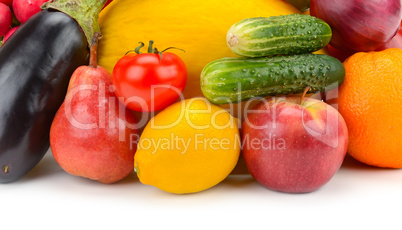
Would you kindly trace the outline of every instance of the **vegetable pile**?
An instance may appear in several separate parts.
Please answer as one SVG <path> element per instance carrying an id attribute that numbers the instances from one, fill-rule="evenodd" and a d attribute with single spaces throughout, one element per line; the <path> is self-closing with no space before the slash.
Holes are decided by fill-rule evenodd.
<path id="1" fill-rule="evenodd" d="M 88 62 L 88 39 L 84 31 L 91 33 L 96 27 L 97 16 L 105 1 L 85 0 L 76 0 L 73 4 L 65 0 L 61 0 L 47 5 L 47 9 L 40 12 L 25 23 L 0 49 L 0 130 L 0 159 L 1 165 L 0 182 L 11 182 L 19 179 L 34 167 L 42 158 L 49 147 L 49 131 L 55 114 L 64 99 L 67 89 L 69 79 L 76 68 Z M 64 12 L 84 10 L 85 6 L 92 5 L 91 12 L 84 12 L 92 17 L 71 18 L 70 14 Z M 79 26 L 88 23 L 95 23 L 93 28 Z"/>
<path id="2" fill-rule="evenodd" d="M 295 94 L 303 92 L 305 88 L 310 87 L 308 92 L 313 93 L 318 91 L 325 92 L 337 87 L 342 83 L 345 74 L 342 63 L 334 57 L 324 55 L 306 54 L 320 49 L 327 45 L 331 37 L 331 29 L 325 22 L 308 15 L 287 15 L 285 16 L 273 16 L 269 18 L 253 18 L 243 20 L 233 25 L 228 31 L 227 40 L 228 46 L 237 54 L 248 57 L 261 57 L 259 58 L 225 58 L 214 61 L 206 65 L 201 74 L 201 88 L 205 97 L 215 104 L 237 103 L 257 97 L 261 97 L 284 94 Z M 290 54 L 301 54 L 299 55 L 288 55 Z"/>
<path id="3" fill-rule="evenodd" d="M 370 0 L 366 1 L 288 0 L 300 10 L 305 12 L 310 5 L 310 15 L 299 11 L 287 2 L 279 0 L 200 1 L 145 1 L 140 6 L 129 0 L 38 0 L 29 5 L 23 0 L 0 0 L 0 35 L 5 43 L 0 47 L 0 183 L 16 182 L 37 165 L 49 148 L 60 167 L 70 174 L 109 184 L 117 182 L 135 171 L 142 183 L 152 185 L 165 191 L 179 194 L 199 192 L 216 185 L 228 176 L 242 155 L 250 175 L 269 189 L 292 193 L 302 193 L 315 191 L 329 181 L 341 166 L 347 150 L 359 161 L 375 166 L 402 168 L 401 137 L 402 122 L 400 118 L 402 98 L 399 68 L 402 43 L 401 18 L 401 0 Z M 157 9 L 173 12 L 162 23 Z M 147 54 L 141 52 L 145 44 L 139 41 L 149 41 Z M 126 13 L 136 6 L 136 14 Z M 380 141 L 373 133 L 382 133 Z M 381 113 L 383 120 L 376 118 Z"/>

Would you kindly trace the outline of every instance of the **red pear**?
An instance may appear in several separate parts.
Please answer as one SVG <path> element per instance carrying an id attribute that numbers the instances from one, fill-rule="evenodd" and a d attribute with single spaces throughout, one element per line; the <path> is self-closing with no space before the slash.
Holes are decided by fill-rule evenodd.
<path id="1" fill-rule="evenodd" d="M 52 152 L 55 159 L 61 167 L 67 172 L 73 175 L 84 177 L 104 183 L 114 183 L 128 176 L 133 170 L 134 154 L 136 150 L 136 141 L 138 138 L 139 132 L 136 125 L 137 121 L 133 114 L 122 105 L 116 97 L 114 92 L 110 73 L 102 67 L 97 65 L 96 53 L 97 47 L 97 40 L 99 35 L 95 35 L 93 43 L 91 46 L 90 62 L 89 66 L 81 66 L 74 72 L 70 80 L 67 94 L 65 100 L 58 111 L 53 121 L 50 133 L 50 143 Z"/>

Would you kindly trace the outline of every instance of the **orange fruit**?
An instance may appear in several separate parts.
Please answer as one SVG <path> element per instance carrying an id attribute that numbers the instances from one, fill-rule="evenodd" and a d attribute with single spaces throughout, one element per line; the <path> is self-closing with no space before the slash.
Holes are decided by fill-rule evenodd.
<path id="1" fill-rule="evenodd" d="M 348 126 L 350 139 L 349 140 L 348 153 L 357 160 L 366 164 L 379 167 L 394 168 L 402 168 L 402 56 L 402 49 L 391 48 L 380 52 L 363 52 L 357 53 L 348 58 L 344 63 L 346 73 L 344 82 L 339 89 L 338 101 L 339 111 L 344 118 Z"/>

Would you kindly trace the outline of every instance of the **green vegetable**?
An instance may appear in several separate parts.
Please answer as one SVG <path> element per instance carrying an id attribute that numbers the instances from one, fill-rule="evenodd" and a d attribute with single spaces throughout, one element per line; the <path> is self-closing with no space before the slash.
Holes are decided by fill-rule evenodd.
<path id="1" fill-rule="evenodd" d="M 227 34 L 227 43 L 230 49 L 237 55 L 249 57 L 257 57 L 270 56 L 280 54 L 288 55 L 293 54 L 311 53 L 324 47 L 329 43 L 332 33 L 330 26 L 322 20 L 308 15 L 292 14 L 288 15 L 274 16 L 266 18 L 253 18 L 245 19 L 233 25 L 229 30 Z"/>
<path id="2" fill-rule="evenodd" d="M 306 87 L 310 87 L 309 93 L 328 91 L 337 87 L 342 83 L 345 75 L 345 70 L 343 64 L 335 58 L 327 55 L 317 54 L 301 54 L 303 55 L 281 56 L 258 58 L 225 58 L 213 61 L 206 65 L 201 74 L 201 88 L 204 95 L 207 99 L 216 104 L 236 103 L 256 97 L 263 97 L 272 95 L 289 94 L 295 94 L 303 92 Z"/>

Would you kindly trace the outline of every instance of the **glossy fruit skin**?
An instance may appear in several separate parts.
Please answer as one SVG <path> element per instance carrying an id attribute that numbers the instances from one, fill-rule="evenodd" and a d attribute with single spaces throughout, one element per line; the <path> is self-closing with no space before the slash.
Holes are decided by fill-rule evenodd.
<path id="1" fill-rule="evenodd" d="M 290 97 L 286 98 L 269 98 L 252 109 L 259 112 L 249 113 L 242 126 L 243 156 L 251 175 L 259 182 L 266 187 L 273 190 L 290 193 L 301 193 L 312 192 L 327 183 L 334 175 L 340 167 L 346 154 L 348 139 L 348 131 L 344 120 L 337 110 L 322 101 L 308 98 L 300 105 L 300 97 Z"/>
<path id="2" fill-rule="evenodd" d="M 166 192 L 182 194 L 199 192 L 212 187 L 224 180 L 235 167 L 240 155 L 240 139 L 237 119 L 231 116 L 227 111 L 220 107 L 212 104 L 203 97 L 191 98 L 177 102 L 158 113 L 146 126 L 140 138 L 135 156 L 135 166 L 137 175 L 141 183 L 154 186 Z M 160 144 L 148 145 L 149 140 Z M 168 147 L 166 140 L 172 140 Z M 187 143 L 185 148 L 183 142 Z"/>
<path id="3" fill-rule="evenodd" d="M 101 66 L 93 67 L 85 66 L 81 66 L 72 74 L 65 100 L 58 111 L 53 121 L 50 132 L 50 142 L 53 156 L 59 165 L 67 172 L 73 175 L 91 179 L 107 184 L 114 183 L 128 176 L 134 170 L 134 154 L 136 150 L 135 140 L 140 136 L 136 125 L 137 121 L 132 112 L 124 107 L 115 96 L 112 86 L 110 73 Z M 81 112 L 85 109 L 85 113 Z"/>
<path id="4" fill-rule="evenodd" d="M 333 35 L 330 44 L 339 50 L 366 51 L 372 51 L 390 41 L 398 31 L 401 20 L 401 0 L 315 0 L 311 0 L 310 7 L 310 15 L 323 19 L 332 27 Z"/>
<path id="5" fill-rule="evenodd" d="M 16 32 L 0 49 L 0 163 L 0 183 L 16 181 L 33 168 L 43 157 L 49 147 L 49 131 L 54 116 L 64 99 L 70 78 L 75 69 L 88 63 L 89 51 L 86 37 L 76 21 L 69 16 L 61 12 L 44 10 L 33 17 L 19 28 Z M 7 174 L 3 171 L 7 167 Z"/>
<path id="6" fill-rule="evenodd" d="M 131 54 L 126 55 L 119 60 L 113 70 L 113 75 L 112 80 L 113 84 L 116 88 L 116 94 L 121 102 L 131 109 L 135 111 L 143 112 L 158 111 L 163 109 L 177 100 L 185 88 L 187 80 L 187 71 L 186 66 L 178 55 L 167 52 L 163 52 L 162 57 L 158 54 L 151 53 Z"/>

